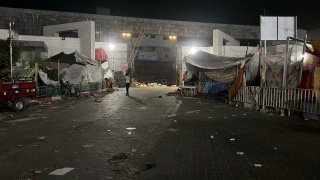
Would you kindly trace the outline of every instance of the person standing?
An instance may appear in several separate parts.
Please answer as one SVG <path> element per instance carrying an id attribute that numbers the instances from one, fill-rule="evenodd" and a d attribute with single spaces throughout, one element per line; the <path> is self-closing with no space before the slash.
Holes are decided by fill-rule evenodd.
<path id="1" fill-rule="evenodd" d="M 127 72 L 125 77 L 126 85 L 126 95 L 129 96 L 129 92 L 130 82 L 130 78 Z"/>

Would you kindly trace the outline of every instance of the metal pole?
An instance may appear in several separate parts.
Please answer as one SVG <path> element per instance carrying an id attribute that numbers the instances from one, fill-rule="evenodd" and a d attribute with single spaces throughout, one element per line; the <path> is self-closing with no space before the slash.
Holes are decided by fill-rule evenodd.
<path id="1" fill-rule="evenodd" d="M 10 52 L 10 77 L 13 78 L 13 67 L 12 52 L 12 37 L 13 39 L 12 31 L 12 27 L 14 24 L 14 23 L 10 21 L 9 24 L 9 34 L 10 46 L 9 44 Z"/>
<path id="2" fill-rule="evenodd" d="M 288 53 L 289 49 L 289 43 L 290 39 L 291 38 L 287 37 L 286 50 L 286 54 L 284 62 L 283 77 L 283 79 L 282 88 L 286 88 L 287 86 L 287 75 L 288 61 L 289 57 Z"/>

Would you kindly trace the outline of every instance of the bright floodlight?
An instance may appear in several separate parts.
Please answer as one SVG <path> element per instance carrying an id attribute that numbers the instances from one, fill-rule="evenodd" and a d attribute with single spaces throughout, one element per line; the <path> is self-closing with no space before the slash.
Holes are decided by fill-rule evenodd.
<path id="1" fill-rule="evenodd" d="M 111 50 L 114 50 L 115 46 L 114 44 L 109 44 L 108 48 Z"/>
<path id="2" fill-rule="evenodd" d="M 198 50 L 194 47 L 192 47 L 192 49 L 190 51 L 191 54 L 193 54 Z"/>

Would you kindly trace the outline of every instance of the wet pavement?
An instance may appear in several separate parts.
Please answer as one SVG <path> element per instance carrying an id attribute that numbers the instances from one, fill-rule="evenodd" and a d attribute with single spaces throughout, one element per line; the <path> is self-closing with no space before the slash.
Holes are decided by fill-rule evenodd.
<path id="1" fill-rule="evenodd" d="M 1 112 L 0 127 L 0 179 L 133 179 L 320 179 L 320 126 L 318 122 L 312 121 L 305 121 L 299 118 L 281 117 L 276 114 L 266 114 L 242 108 L 227 105 L 221 101 L 214 99 L 168 96 L 164 95 L 175 88 L 131 88 L 129 97 L 125 96 L 125 90 L 116 91 L 103 97 L 101 102 L 95 102 L 93 98 L 58 102 L 45 106 L 34 106 L 21 113 L 7 113 Z M 75 168 L 61 176 L 47 175 L 53 171 L 64 167 Z"/>

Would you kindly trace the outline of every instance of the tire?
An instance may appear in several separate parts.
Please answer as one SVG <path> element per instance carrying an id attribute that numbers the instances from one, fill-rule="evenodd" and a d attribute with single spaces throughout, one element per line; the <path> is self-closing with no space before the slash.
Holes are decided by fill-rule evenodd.
<path id="1" fill-rule="evenodd" d="M 13 109 L 16 111 L 22 111 L 23 110 L 25 106 L 25 102 L 21 99 L 18 99 L 14 100 L 14 101 L 12 105 Z"/>
<path id="2" fill-rule="evenodd" d="M 61 92 L 61 98 L 65 100 L 69 99 L 70 97 L 70 93 L 67 89 L 63 89 Z"/>

